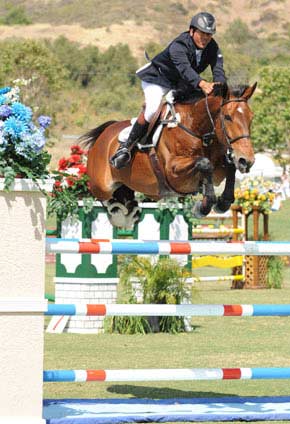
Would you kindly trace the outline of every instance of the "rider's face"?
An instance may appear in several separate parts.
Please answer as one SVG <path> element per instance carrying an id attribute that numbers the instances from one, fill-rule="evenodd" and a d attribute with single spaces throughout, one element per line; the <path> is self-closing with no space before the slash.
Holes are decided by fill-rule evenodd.
<path id="1" fill-rule="evenodd" d="M 212 39 L 212 34 L 210 34 L 203 32 L 197 29 L 193 31 L 192 28 L 190 33 L 195 44 L 199 49 L 204 49 Z"/>

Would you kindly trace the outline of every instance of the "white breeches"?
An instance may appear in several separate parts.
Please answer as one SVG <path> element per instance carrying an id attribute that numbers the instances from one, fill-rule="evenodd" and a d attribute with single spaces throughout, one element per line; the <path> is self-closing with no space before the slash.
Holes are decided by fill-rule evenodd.
<path id="1" fill-rule="evenodd" d="M 170 91 L 170 89 L 162 86 L 142 81 L 141 84 L 144 93 L 145 99 L 145 110 L 144 115 L 146 122 L 150 122 L 157 110 L 162 100 L 162 97 Z"/>

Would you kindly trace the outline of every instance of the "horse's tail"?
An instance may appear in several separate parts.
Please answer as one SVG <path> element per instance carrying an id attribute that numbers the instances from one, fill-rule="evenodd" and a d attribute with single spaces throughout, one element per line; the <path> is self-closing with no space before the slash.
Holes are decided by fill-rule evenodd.
<path id="1" fill-rule="evenodd" d="M 83 135 L 79 138 L 79 142 L 86 148 L 90 149 L 93 146 L 97 139 L 105 129 L 117 121 L 113 120 L 104 123 L 98 127 L 89 131 Z"/>

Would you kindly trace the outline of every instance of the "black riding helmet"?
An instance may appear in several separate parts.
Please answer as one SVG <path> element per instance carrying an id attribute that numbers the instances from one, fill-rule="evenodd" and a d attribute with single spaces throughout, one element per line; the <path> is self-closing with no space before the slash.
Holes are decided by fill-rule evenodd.
<path id="1" fill-rule="evenodd" d="M 201 12 L 193 16 L 193 17 L 191 21 L 190 26 L 191 27 L 198 29 L 203 32 L 211 34 L 214 34 L 216 31 L 216 22 L 214 16 L 209 13 L 205 12 Z"/>

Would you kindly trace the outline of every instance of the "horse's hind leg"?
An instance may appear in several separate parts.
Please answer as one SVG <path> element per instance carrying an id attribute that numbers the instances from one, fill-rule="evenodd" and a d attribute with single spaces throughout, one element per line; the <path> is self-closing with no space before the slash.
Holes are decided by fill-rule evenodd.
<path id="1" fill-rule="evenodd" d="M 216 198 L 214 190 L 213 181 L 213 169 L 212 165 L 209 160 L 210 159 L 205 158 L 201 158 L 197 160 L 194 169 L 194 173 L 199 172 L 201 176 L 202 191 L 203 197 L 202 201 L 197 201 L 194 207 L 193 213 L 196 218 L 201 218 L 207 216 L 210 212 L 213 206 L 216 202 Z"/>
<path id="2" fill-rule="evenodd" d="M 114 191 L 111 199 L 103 205 L 106 206 L 109 216 L 112 225 L 129 229 L 132 229 L 135 223 L 139 221 L 142 211 L 135 199 L 135 192 L 123 184 Z"/>
<path id="3" fill-rule="evenodd" d="M 226 181 L 224 190 L 222 194 L 218 197 L 216 205 L 214 207 L 215 212 L 219 213 L 223 213 L 227 211 L 228 210 L 235 199 L 234 195 L 235 181 L 235 173 L 236 169 L 234 165 L 227 165 L 226 170 Z"/>
<path id="4" fill-rule="evenodd" d="M 135 199 L 134 191 L 124 185 L 122 185 L 116 189 L 113 194 L 113 198 L 120 202 L 125 204 L 127 201 L 131 201 Z"/>

